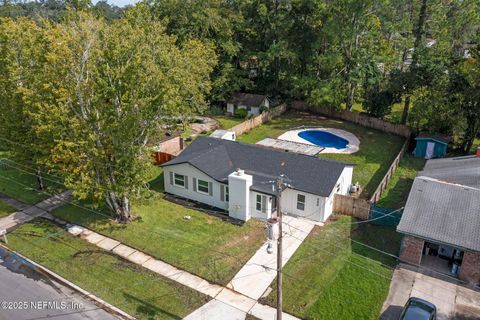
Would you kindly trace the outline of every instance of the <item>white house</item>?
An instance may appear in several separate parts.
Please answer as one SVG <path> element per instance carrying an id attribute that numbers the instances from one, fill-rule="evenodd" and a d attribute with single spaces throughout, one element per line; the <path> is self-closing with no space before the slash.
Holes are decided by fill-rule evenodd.
<path id="1" fill-rule="evenodd" d="M 210 133 L 210 137 L 216 138 L 229 140 L 234 141 L 236 140 L 236 136 L 235 132 L 226 130 L 216 129 L 211 135 Z"/>
<path id="2" fill-rule="evenodd" d="M 323 223 L 332 213 L 334 194 L 348 194 L 352 182 L 353 165 L 309 156 L 226 140 L 207 137 L 198 137 L 176 158 L 162 165 L 164 169 L 165 181 L 165 189 L 167 193 L 225 210 L 230 217 L 246 221 L 252 218 L 267 219 L 275 215 L 276 201 L 274 189 L 274 181 L 282 173 L 288 186 L 282 193 L 282 206 L 284 214 L 303 217 Z"/>
<path id="3" fill-rule="evenodd" d="M 260 114 L 260 108 L 264 107 L 268 109 L 270 106 L 270 102 L 267 96 L 263 95 L 244 93 L 236 93 L 231 99 L 227 101 L 227 114 L 233 115 L 236 109 L 246 109 L 249 116 L 251 115 L 255 116 Z"/>

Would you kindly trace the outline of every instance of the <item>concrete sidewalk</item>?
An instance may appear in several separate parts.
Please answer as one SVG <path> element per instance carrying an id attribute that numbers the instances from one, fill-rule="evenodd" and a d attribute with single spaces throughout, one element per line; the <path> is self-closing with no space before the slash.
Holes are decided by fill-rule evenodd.
<path id="1" fill-rule="evenodd" d="M 263 295 L 277 275 L 277 258 L 276 247 L 272 254 L 267 253 L 267 241 L 262 246 L 234 277 L 227 287 L 251 298 L 257 300 Z M 283 217 L 283 230 L 284 234 L 283 241 L 283 246 L 282 265 L 285 265 L 314 227 L 317 224 L 313 221 L 289 216 Z"/>
<path id="2" fill-rule="evenodd" d="M 216 284 L 211 283 L 207 280 L 175 267 L 113 239 L 109 238 L 78 225 L 69 225 L 66 230 L 73 235 L 81 238 L 103 249 L 111 252 L 133 263 L 148 269 L 153 272 L 170 279 L 213 298 L 210 302 L 197 310 L 190 317 L 190 319 L 200 319 L 205 316 L 209 315 L 208 319 L 225 319 L 220 316 L 229 310 L 236 316 L 240 315 L 244 319 L 247 314 L 251 314 L 260 319 L 267 320 L 271 320 L 275 318 L 276 309 L 260 304 L 255 299 Z M 285 313 L 284 319 L 293 320 L 297 318 Z M 216 307 L 221 308 L 217 311 Z"/>
<path id="3" fill-rule="evenodd" d="M 30 205 L 12 198 L 2 193 L 0 193 L 0 201 L 1 201 L 8 204 L 9 205 L 19 211 L 26 209 L 26 208 L 30 207 Z"/>
<path id="4" fill-rule="evenodd" d="M 50 212 L 67 202 L 71 200 L 71 191 L 67 191 L 60 194 L 53 196 L 34 205 L 29 206 L 25 204 L 20 204 L 22 205 L 18 207 L 23 207 L 23 209 L 8 216 L 0 219 L 0 229 L 4 229 L 8 232 L 14 229 L 20 225 L 34 219 L 38 217 L 44 217 L 49 218 L 53 220 L 54 218 L 49 215 L 49 211 Z M 13 199 L 9 198 L 11 203 L 19 202 Z M 3 195 L 2 201 L 7 202 L 5 200 L 7 196 Z"/>

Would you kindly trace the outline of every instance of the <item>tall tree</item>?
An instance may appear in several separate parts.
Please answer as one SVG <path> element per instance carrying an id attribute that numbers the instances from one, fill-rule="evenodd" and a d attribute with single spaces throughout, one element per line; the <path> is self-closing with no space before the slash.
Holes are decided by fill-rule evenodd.
<path id="1" fill-rule="evenodd" d="M 41 70 L 43 91 L 41 97 L 33 90 L 26 91 L 32 116 L 35 120 L 33 127 L 38 136 L 54 136 L 55 142 L 51 149 L 50 164 L 65 172 L 65 184 L 80 198 L 92 198 L 98 201 L 104 200 L 119 221 L 127 222 L 131 216 L 130 201 L 141 196 L 146 187 L 147 177 L 146 170 L 150 163 L 150 152 L 147 146 L 151 136 L 160 130 L 164 120 L 192 110 L 200 111 L 207 106 L 204 97 L 210 89 L 209 77 L 216 61 L 212 48 L 192 39 L 177 46 L 175 38 L 165 34 L 165 27 L 150 15 L 144 6 L 140 5 L 126 13 L 125 17 L 108 24 L 90 14 L 80 11 L 73 11 L 63 24 L 43 24 L 46 40 L 46 62 Z"/>

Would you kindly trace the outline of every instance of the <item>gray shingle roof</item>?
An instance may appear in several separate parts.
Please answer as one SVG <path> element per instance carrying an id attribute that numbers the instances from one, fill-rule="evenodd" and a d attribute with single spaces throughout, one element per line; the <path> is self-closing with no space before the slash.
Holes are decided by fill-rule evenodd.
<path id="1" fill-rule="evenodd" d="M 261 105 L 261 103 L 268 97 L 265 95 L 254 94 L 246 93 L 236 93 L 228 102 L 233 104 L 236 105 L 243 105 L 251 107 L 257 107 Z"/>
<path id="2" fill-rule="evenodd" d="M 447 136 L 439 134 L 428 134 L 424 133 L 419 135 L 414 139 L 430 139 L 435 140 L 441 143 L 448 144 L 451 140 L 452 139 Z"/>
<path id="3" fill-rule="evenodd" d="M 465 157 L 445 158 L 428 160 L 423 170 L 419 175 L 425 176 L 452 183 L 460 184 L 480 189 L 480 158 L 473 156 L 463 156 Z"/>
<path id="4" fill-rule="evenodd" d="M 287 181 L 293 189 L 323 196 L 329 196 L 345 167 L 351 164 L 276 150 L 259 146 L 203 136 L 197 138 L 176 158 L 162 165 L 167 166 L 182 163 L 188 163 L 220 182 L 227 182 L 229 174 L 240 168 L 254 177 L 252 189 L 273 195 L 272 184 L 267 182 L 273 180 L 281 174 L 285 175 Z"/>
<path id="5" fill-rule="evenodd" d="M 400 222 L 397 228 L 397 231 L 436 242 L 447 244 L 462 248 L 476 251 L 480 251 L 480 190 L 465 186 L 451 184 L 427 177 L 420 176 L 415 179 L 413 184 Z"/>

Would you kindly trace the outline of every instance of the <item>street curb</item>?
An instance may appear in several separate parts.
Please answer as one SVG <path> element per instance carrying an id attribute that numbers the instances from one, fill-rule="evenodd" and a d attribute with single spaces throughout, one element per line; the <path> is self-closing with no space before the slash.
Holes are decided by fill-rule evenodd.
<path id="1" fill-rule="evenodd" d="M 83 298 L 86 298 L 90 300 L 95 304 L 101 308 L 110 312 L 124 319 L 130 320 L 134 320 L 138 319 L 134 317 L 125 312 L 83 289 L 50 270 L 35 262 L 18 253 L 13 251 L 9 248 L 4 245 L 5 244 L 0 243 L 0 247 L 28 262 L 28 263 L 32 265 L 56 280 L 58 282 L 72 289 L 81 293 Z"/>

